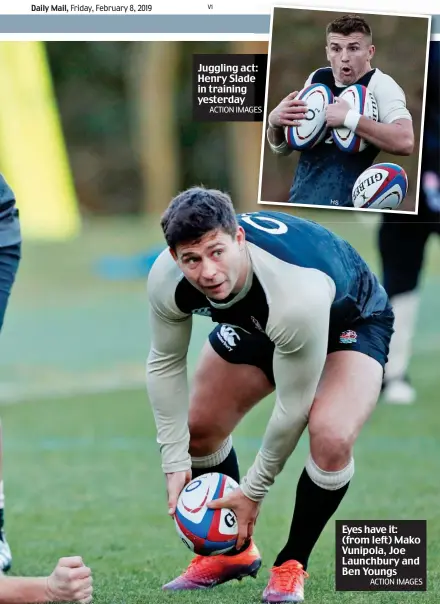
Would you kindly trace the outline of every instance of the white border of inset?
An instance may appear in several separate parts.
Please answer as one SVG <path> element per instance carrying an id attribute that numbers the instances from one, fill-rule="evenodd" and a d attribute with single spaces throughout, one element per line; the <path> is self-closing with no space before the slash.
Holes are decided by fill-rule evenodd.
<path id="1" fill-rule="evenodd" d="M 357 212 L 403 214 L 414 215 L 418 214 L 420 182 L 421 176 L 421 165 L 424 131 L 425 108 L 430 41 L 440 40 L 440 34 L 431 35 L 432 19 L 432 15 L 391 12 L 384 12 L 360 9 L 345 9 L 326 7 L 327 8 L 315 7 L 309 7 L 294 5 L 281 5 L 277 4 L 272 6 L 270 18 L 269 46 L 268 50 L 264 116 L 263 119 L 262 138 L 260 160 L 259 181 L 257 199 L 258 205 L 269 205 L 296 208 L 307 208 L 333 210 L 344 210 Z M 400 17 L 419 18 L 427 20 L 427 37 L 425 59 L 425 68 L 422 105 L 421 118 L 421 124 L 419 144 L 419 152 L 417 176 L 415 210 L 413 211 L 372 209 L 323 205 L 301 204 L 295 204 L 287 202 L 274 202 L 261 200 L 263 173 L 264 154 L 266 143 L 266 134 L 267 112 L 270 72 L 272 45 L 272 39 L 274 12 L 275 8 L 283 8 L 301 10 L 327 12 L 337 12 L 346 13 L 355 12 L 358 14 L 367 14 Z"/>

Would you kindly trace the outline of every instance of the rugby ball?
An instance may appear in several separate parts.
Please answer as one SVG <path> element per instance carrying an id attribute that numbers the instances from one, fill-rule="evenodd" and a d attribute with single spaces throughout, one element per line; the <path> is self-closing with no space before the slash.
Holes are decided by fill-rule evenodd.
<path id="1" fill-rule="evenodd" d="M 369 89 L 364 86 L 359 84 L 348 86 L 339 96 L 339 98 L 346 100 L 354 110 L 366 117 L 378 122 L 378 107 L 376 99 Z M 348 128 L 342 126 L 332 130 L 332 138 L 336 145 L 343 151 L 351 153 L 361 152 L 369 145 L 368 141 L 360 137 Z"/>
<path id="2" fill-rule="evenodd" d="M 305 149 L 309 149 L 316 145 L 325 137 L 327 130 L 325 111 L 326 107 L 333 102 L 333 94 L 327 86 L 323 84 L 313 84 L 306 87 L 299 92 L 296 99 L 303 100 L 307 105 L 307 110 L 306 115 L 299 126 L 293 126 L 285 127 L 285 136 L 288 146 L 292 149 L 300 151 Z"/>
<path id="3" fill-rule="evenodd" d="M 197 554 L 207 556 L 223 554 L 234 548 L 238 534 L 238 525 L 235 513 L 229 509 L 210 510 L 206 504 L 210 501 L 221 498 L 239 486 L 232 478 L 220 473 L 208 473 L 194 479 L 186 485 L 179 497 L 174 518 L 177 532 L 184 544 L 191 550 Z"/>
<path id="4" fill-rule="evenodd" d="M 355 208 L 381 209 L 394 210 L 401 204 L 406 195 L 408 187 L 408 181 L 406 173 L 403 168 L 393 163 L 381 163 L 373 165 L 362 173 L 355 182 L 352 193 L 352 200 Z"/>

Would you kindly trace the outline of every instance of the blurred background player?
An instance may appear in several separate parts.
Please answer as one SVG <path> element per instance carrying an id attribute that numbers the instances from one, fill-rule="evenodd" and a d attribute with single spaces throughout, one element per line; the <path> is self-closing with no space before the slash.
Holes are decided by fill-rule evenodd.
<path id="1" fill-rule="evenodd" d="M 43 604 L 51 602 L 77 602 L 81 604 L 88 604 L 92 601 L 93 583 L 91 570 L 83 562 L 80 556 L 61 558 L 52 573 L 46 577 L 4 577 L 0 571 L 0 604 Z"/>
<path id="2" fill-rule="evenodd" d="M 0 331 L 2 327 L 11 290 L 14 282 L 20 258 L 21 236 L 17 209 L 15 203 L 14 193 L 0 174 Z M 4 507 L 5 503 L 3 473 L 3 449 L 1 419 L 0 422 L 0 571 L 8 571 L 11 565 L 11 552 L 4 533 Z"/>
<path id="3" fill-rule="evenodd" d="M 372 164 L 380 149 L 396 155 L 410 155 L 414 147 L 414 135 L 411 115 L 406 107 L 405 94 L 399 85 L 388 75 L 377 68 L 372 68 L 371 63 L 375 53 L 371 28 L 364 18 L 356 15 L 345 15 L 329 23 L 326 30 L 326 54 L 331 66 L 318 69 L 309 76 L 304 86 L 319 83 L 327 85 L 336 97 L 335 102 L 326 109 L 327 126 L 331 127 L 346 126 L 371 143 L 365 150 L 359 153 L 349 154 L 339 149 L 330 135 L 312 148 L 301 152 L 289 197 L 291 203 L 336 206 L 352 206 L 352 189 L 357 177 Z M 267 136 L 271 149 L 275 154 L 288 155 L 292 153 L 285 140 L 284 127 L 297 125 L 305 118 L 304 101 L 296 100 L 297 92 L 292 92 L 269 114 Z M 373 94 L 377 101 L 380 121 L 376 122 L 352 111 L 348 102 L 337 97 L 346 87 L 355 83 L 366 86 Z"/>
<path id="4" fill-rule="evenodd" d="M 416 401 L 416 391 L 407 378 L 420 295 L 419 287 L 426 245 L 431 234 L 440 232 L 440 42 L 431 42 L 429 59 L 421 176 L 418 215 L 394 214 L 390 213 L 384 214 L 379 232 L 379 247 L 382 264 L 384 286 L 390 297 L 395 313 L 395 332 L 392 338 L 388 363 L 386 367 L 383 395 L 384 402 L 406 404 Z"/>

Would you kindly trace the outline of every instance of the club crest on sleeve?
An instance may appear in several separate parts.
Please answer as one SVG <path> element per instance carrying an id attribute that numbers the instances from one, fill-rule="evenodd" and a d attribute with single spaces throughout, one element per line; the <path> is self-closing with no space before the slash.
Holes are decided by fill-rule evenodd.
<path id="1" fill-rule="evenodd" d="M 357 341 L 357 332 L 356 332 L 352 330 L 347 330 L 343 332 L 342 332 L 340 336 L 340 343 L 345 344 L 349 344 L 356 343 Z"/>
<path id="2" fill-rule="evenodd" d="M 259 321 L 253 316 L 250 317 L 253 323 L 257 330 L 258 330 L 264 333 L 264 331 Z"/>
<path id="3" fill-rule="evenodd" d="M 210 307 L 201 307 L 203 308 L 198 308 L 193 310 L 192 313 L 193 314 L 199 315 L 202 316 L 211 317 L 212 313 L 212 311 Z"/>

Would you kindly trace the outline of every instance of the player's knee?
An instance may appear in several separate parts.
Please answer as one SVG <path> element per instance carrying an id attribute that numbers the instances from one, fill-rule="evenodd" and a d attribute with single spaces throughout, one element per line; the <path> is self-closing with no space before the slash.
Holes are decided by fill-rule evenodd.
<path id="1" fill-rule="evenodd" d="M 353 441 L 350 435 L 335 431 L 322 429 L 319 433 L 311 434 L 310 440 L 312 456 L 315 462 L 322 470 L 330 472 L 339 470 L 345 466 L 349 461 L 352 455 Z"/>
<path id="2" fill-rule="evenodd" d="M 212 439 L 200 436 L 198 437 L 195 436 L 190 438 L 189 454 L 193 457 L 199 457 L 207 455 L 213 452 L 215 445 Z"/>
<path id="3" fill-rule="evenodd" d="M 203 423 L 196 419 L 192 420 L 190 419 L 189 424 L 190 440 L 189 451 L 191 456 L 196 457 L 201 457 L 215 452 L 221 445 L 228 435 L 224 433 L 217 427 Z"/>
<path id="4" fill-rule="evenodd" d="M 193 425 L 189 425 L 190 434 L 190 438 L 189 451 L 192 456 L 198 456 L 207 454 L 209 450 L 210 435 L 207 435 L 203 430 L 201 426 L 197 424 Z"/>

